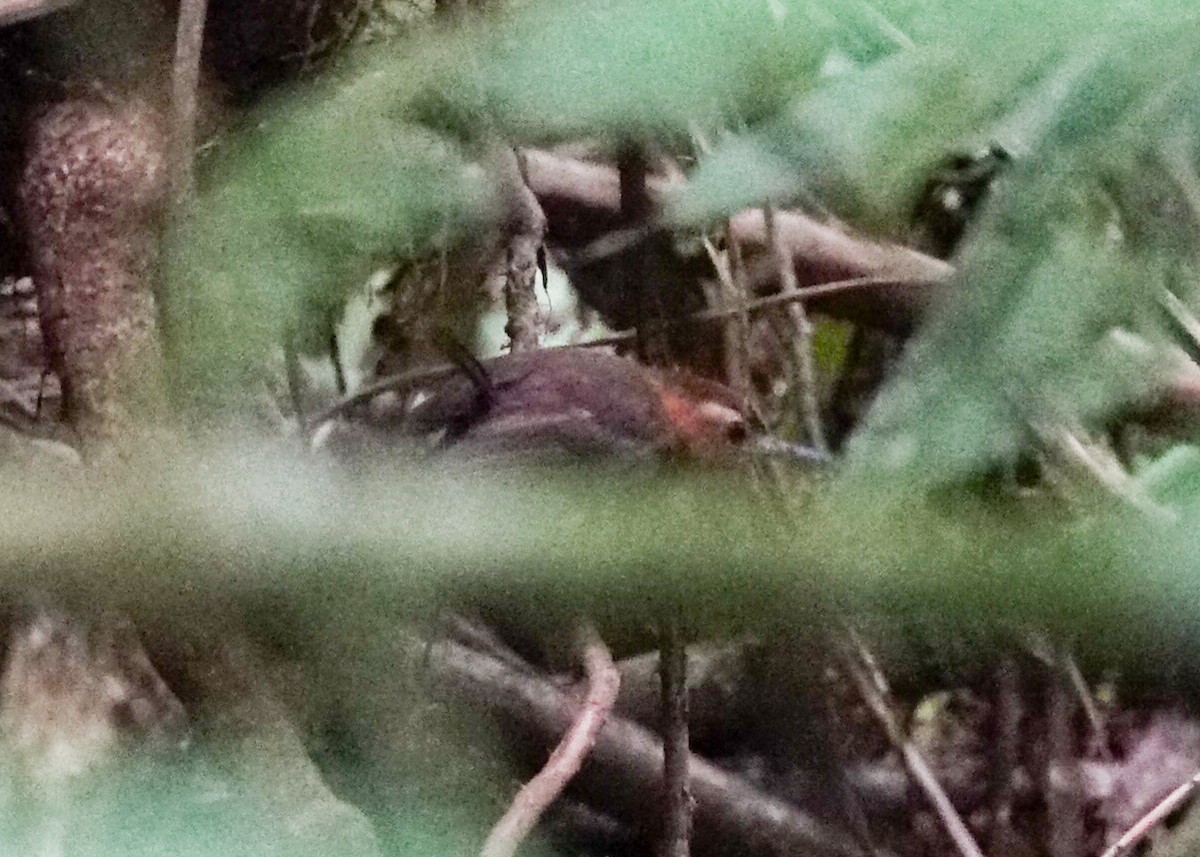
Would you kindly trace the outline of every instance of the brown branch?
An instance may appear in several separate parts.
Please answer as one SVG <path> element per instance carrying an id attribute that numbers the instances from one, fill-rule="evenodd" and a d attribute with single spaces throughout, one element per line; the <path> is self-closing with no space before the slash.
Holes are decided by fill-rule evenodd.
<path id="1" fill-rule="evenodd" d="M 1012 850 L 1016 834 L 1013 824 L 1017 772 L 1020 765 L 1020 731 L 1022 711 L 1019 689 L 1019 669 L 1015 659 L 1006 653 L 995 669 L 993 705 L 993 769 L 994 773 L 992 785 L 990 848 L 996 854 L 1007 853 Z"/>
<path id="2" fill-rule="evenodd" d="M 904 246 L 879 242 L 848 233 L 837 227 L 822 223 L 796 211 L 780 211 L 777 215 L 779 239 L 795 261 L 798 284 L 802 286 L 834 279 L 845 279 L 857 276 L 881 276 L 904 280 L 938 281 L 954 272 L 953 265 Z M 766 250 L 769 246 L 769 233 L 763 208 L 751 208 L 738 213 L 731 220 L 731 230 L 745 248 Z M 923 303 L 929 292 L 915 297 Z M 922 312 L 924 306 L 913 308 Z"/>
<path id="3" fill-rule="evenodd" d="M 77 0 L 0 0 L 0 26 L 16 23 L 44 15 L 74 4 Z"/>
<path id="4" fill-rule="evenodd" d="M 692 800 L 688 780 L 688 769 L 690 758 L 688 720 L 687 651 L 681 633 L 680 620 L 677 614 L 667 620 L 660 634 L 660 659 L 659 668 L 661 684 L 662 728 L 664 743 L 662 780 L 663 790 L 663 822 L 658 851 L 660 857 L 689 857 L 692 822 Z"/>
<path id="5" fill-rule="evenodd" d="M 829 448 L 821 425 L 820 412 L 816 390 L 817 385 L 812 347 L 813 330 L 804 308 L 803 301 L 791 301 L 786 304 L 789 316 L 795 329 L 795 335 L 789 338 L 793 346 L 793 355 L 802 407 L 802 415 L 810 442 L 817 451 L 828 456 Z M 781 242 L 775 208 L 769 204 L 764 207 L 763 213 L 769 251 L 779 274 L 781 296 L 793 296 L 800 294 L 792 258 Z"/>
<path id="6" fill-rule="evenodd" d="M 1134 824 L 1111 846 L 1102 853 L 1101 857 L 1120 857 L 1133 849 L 1156 827 L 1177 810 L 1200 784 L 1200 773 L 1198 773 L 1177 787 Z"/>
<path id="7" fill-rule="evenodd" d="M 689 761 L 689 786 L 696 800 L 694 850 L 702 857 L 736 852 L 754 857 L 781 857 L 796 854 L 860 857 L 862 851 L 841 831 L 816 820 L 803 811 L 754 788 L 745 781 L 693 756 Z M 548 681 L 519 673 L 490 658 L 450 642 L 435 646 L 426 660 L 434 686 L 440 693 L 487 712 L 504 727 L 554 743 L 575 719 L 579 705 Z M 620 717 L 610 717 L 600 732 L 587 764 L 574 779 L 573 789 L 598 808 L 641 829 L 650 829 L 656 821 L 657 806 L 643 797 L 654 790 L 662 772 L 662 745 L 649 731 Z M 415 637 L 410 644 L 415 657 L 424 653 L 424 644 Z"/>
<path id="8" fill-rule="evenodd" d="M 777 214 L 780 241 L 792 260 L 798 284 L 802 287 L 825 282 L 869 277 L 878 279 L 876 287 L 852 294 L 831 296 L 808 305 L 808 309 L 876 327 L 897 331 L 909 330 L 941 292 L 952 267 L 945 262 L 899 245 L 872 241 L 819 222 L 797 212 L 782 211 Z M 529 185 L 549 218 L 548 240 L 563 248 L 580 248 L 627 226 L 621 219 L 619 178 L 615 168 L 557 156 L 546 151 L 526 150 Z M 767 248 L 767 232 L 762 209 L 746 209 L 730 220 L 730 238 L 748 250 Z M 778 279 L 778 267 L 768 259 L 750 267 L 750 286 L 762 289 Z M 667 189 L 680 183 L 650 177 L 646 186 L 652 197 L 659 200 Z M 641 233 L 625 236 L 630 242 L 641 239 Z"/>
<path id="9" fill-rule="evenodd" d="M 207 5 L 207 0 L 180 0 L 178 16 L 175 51 L 172 73 L 172 103 L 174 122 L 171 138 L 172 150 L 170 165 L 171 175 L 171 193 L 173 202 L 178 205 L 190 195 L 193 183 L 193 169 L 197 116 L 197 96 Z"/>
<path id="10" fill-rule="evenodd" d="M 1062 667 L 1062 656 L 1058 655 L 1050 678 L 1047 720 L 1047 757 L 1043 783 L 1049 825 L 1048 850 L 1052 857 L 1077 857 L 1083 853 L 1084 819 L 1084 787 L 1076 750 L 1074 722 L 1078 706 L 1076 696 Z"/>
<path id="11" fill-rule="evenodd" d="M 904 733 L 887 699 L 888 690 L 881 674 L 873 666 L 874 660 L 861 642 L 852 634 L 847 634 L 848 639 L 839 640 L 837 647 L 840 659 L 863 699 L 893 745 L 898 750 L 910 776 L 920 788 L 931 805 L 961 857 L 983 857 L 983 853 L 919 750 Z"/>
<path id="12" fill-rule="evenodd" d="M 570 727 L 551 755 L 545 766 L 517 794 L 509 809 L 491 831 L 481 851 L 481 857 L 512 857 L 520 843 L 526 838 L 548 806 L 558 797 L 582 766 L 615 702 L 620 679 L 607 648 L 592 625 L 583 621 L 577 630 L 577 645 L 581 651 L 588 688 L 583 704 Z"/>
<path id="13" fill-rule="evenodd" d="M 536 281 L 546 228 L 546 216 L 526 182 L 520 154 L 506 145 L 498 147 L 493 159 L 496 163 L 507 209 L 505 228 L 508 238 L 506 252 L 506 271 L 504 291 L 508 322 L 505 329 L 510 339 L 510 347 L 513 352 L 532 350 L 538 348 L 541 325 L 541 317 L 536 294 Z"/>

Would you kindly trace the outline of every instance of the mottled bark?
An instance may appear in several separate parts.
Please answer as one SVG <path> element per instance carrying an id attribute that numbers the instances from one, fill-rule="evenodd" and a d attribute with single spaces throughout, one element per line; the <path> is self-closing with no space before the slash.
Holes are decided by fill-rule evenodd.
<path id="1" fill-rule="evenodd" d="M 21 224 L 30 250 L 39 298 L 39 309 L 50 365 L 61 380 L 65 415 L 79 437 L 85 456 L 92 461 L 130 457 L 153 433 L 166 414 L 160 347 L 157 336 L 154 285 L 161 217 L 167 197 L 166 139 L 155 110 L 146 102 L 111 103 L 97 98 L 70 100 L 47 107 L 32 119 L 18 191 Z"/>

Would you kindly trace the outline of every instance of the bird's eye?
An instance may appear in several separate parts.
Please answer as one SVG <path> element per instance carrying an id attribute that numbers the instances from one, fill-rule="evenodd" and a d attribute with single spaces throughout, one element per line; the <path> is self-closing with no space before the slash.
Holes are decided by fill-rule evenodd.
<path id="1" fill-rule="evenodd" d="M 726 437 L 729 442 L 735 444 L 742 444 L 747 440 L 749 432 L 747 424 L 743 421 L 738 421 L 730 424 L 726 430 Z"/>

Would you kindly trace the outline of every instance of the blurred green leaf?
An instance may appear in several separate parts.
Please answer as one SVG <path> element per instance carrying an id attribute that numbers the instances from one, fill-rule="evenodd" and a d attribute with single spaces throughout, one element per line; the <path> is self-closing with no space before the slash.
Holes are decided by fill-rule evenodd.
<path id="1" fill-rule="evenodd" d="M 843 74 L 799 97 L 773 122 L 718 149 L 674 202 L 670 217 L 677 224 L 699 224 L 726 215 L 745 205 L 814 197 L 861 226 L 881 233 L 902 234 L 921 185 L 947 156 L 973 151 L 996 141 L 1020 153 L 1045 146 L 1084 147 L 1125 120 L 1128 111 L 1194 67 L 1195 16 L 1173 0 L 1116 8 L 1091 0 L 1080 0 L 1048 7 L 1028 4 L 930 3 L 909 21 L 917 45 L 860 71 Z"/>
<path id="2" fill-rule="evenodd" d="M 1159 501 L 1173 506 L 1183 504 L 1195 504 L 1200 498 L 1200 447 L 1181 445 L 1173 448 L 1136 474 L 1138 481 L 1148 494 Z"/>
<path id="3" fill-rule="evenodd" d="M 533 2 L 502 21 L 488 21 L 470 57 L 462 59 L 463 74 L 443 97 L 457 108 L 488 117 L 505 133 L 527 140 L 560 139 L 575 136 L 599 136 L 607 140 L 680 139 L 695 127 L 709 127 L 718 122 L 753 122 L 771 114 L 813 81 L 831 41 L 830 28 L 820 25 L 804 3 L 787 0 L 748 3 L 737 0 L 587 0 L 571 3 Z"/>
<path id="4" fill-rule="evenodd" d="M 284 331 L 303 323 L 326 323 L 350 289 L 359 286 L 378 265 L 458 242 L 493 219 L 493 191 L 461 146 L 419 126 L 396 119 L 390 104 L 376 99 L 394 91 L 372 79 L 369 70 L 314 92 L 299 92 L 264 111 L 258 124 L 217 164 L 197 199 L 176 223 L 168 245 L 164 300 L 167 334 L 179 372 L 195 391 L 238 396 L 260 375 L 264 355 L 282 341 Z"/>
<path id="5" fill-rule="evenodd" d="M 379 621 L 424 616 L 451 597 L 480 598 L 538 614 L 542 623 L 562 623 L 582 611 L 594 615 L 608 634 L 638 633 L 667 599 L 683 598 L 696 631 L 717 636 L 733 629 L 785 627 L 815 609 L 898 610 L 909 604 L 992 620 L 1037 620 L 1104 637 L 1121 652 L 1127 611 L 1147 607 L 1146 599 L 1177 598 L 1182 619 L 1195 623 L 1198 504 L 1181 505 L 1178 521 L 1158 524 L 1135 514 L 1072 519 L 1067 509 L 1040 502 L 1003 505 L 955 497 L 948 504 L 900 484 L 865 484 L 851 472 L 838 477 L 795 519 L 784 522 L 744 483 L 727 474 L 664 473 L 642 480 L 604 470 L 478 472 L 381 466 L 346 478 L 299 456 L 232 456 L 222 453 L 163 470 L 131 474 L 130 481 L 77 489 L 33 485 L 8 492 L 0 509 L 0 579 L 16 583 L 35 573 L 42 588 L 160 617 L 172 610 L 196 611 L 211 603 L 255 604 L 271 594 L 292 607 L 278 619 L 310 630 L 385 627 Z"/>
<path id="6" fill-rule="evenodd" d="M 1200 114 L 1189 97 L 1198 83 L 1194 16 L 1163 33 L 1147 29 L 1105 53 L 1063 93 L 1060 107 L 1024 161 L 1001 182 L 958 257 L 957 290 L 922 333 L 897 378 L 875 408 L 854 449 L 860 463 L 887 463 L 931 481 L 959 478 L 1015 456 L 1033 425 L 1095 426 L 1137 401 L 1146 401 L 1174 377 L 1178 359 L 1158 304 L 1163 290 L 1194 281 L 1197 250 L 1194 213 L 1185 202 L 1187 184 L 1164 164 L 1166 144 L 1180 135 L 1192 142 L 1200 135 Z M 1146 80 L 1145 51 L 1173 44 L 1158 66 L 1162 76 Z"/>

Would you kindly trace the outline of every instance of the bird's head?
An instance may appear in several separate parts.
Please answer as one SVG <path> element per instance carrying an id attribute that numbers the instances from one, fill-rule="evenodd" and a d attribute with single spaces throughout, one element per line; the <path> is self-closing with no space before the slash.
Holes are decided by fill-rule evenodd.
<path id="1" fill-rule="evenodd" d="M 646 370 L 662 405 L 662 411 L 676 439 L 678 450 L 687 458 L 705 461 L 729 458 L 747 446 L 752 437 L 750 422 L 743 413 L 737 398 L 728 387 L 683 371 L 658 372 Z"/>

